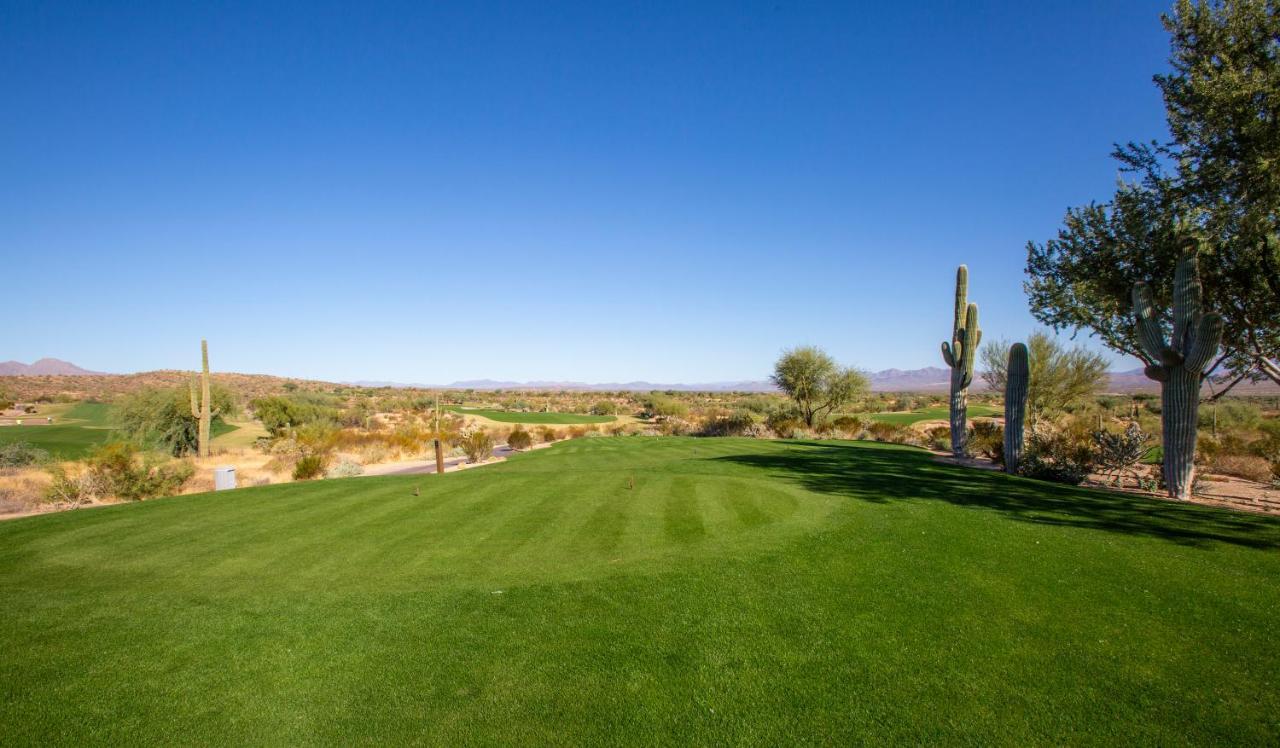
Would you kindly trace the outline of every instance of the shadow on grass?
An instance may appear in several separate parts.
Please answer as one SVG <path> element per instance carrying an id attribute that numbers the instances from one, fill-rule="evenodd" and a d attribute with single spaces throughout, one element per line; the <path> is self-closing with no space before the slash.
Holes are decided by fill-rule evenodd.
<path id="1" fill-rule="evenodd" d="M 726 455 L 708 459 L 755 467 L 797 482 L 811 490 L 879 503 L 903 500 L 935 500 L 960 505 L 992 509 L 1026 522 L 1092 529 L 1155 537 L 1190 545 L 1220 542 L 1262 549 L 1280 548 L 1280 519 L 1262 516 L 1012 477 L 1005 474 L 941 464 L 927 453 L 849 444 L 793 441 L 785 451 L 769 454 Z"/>

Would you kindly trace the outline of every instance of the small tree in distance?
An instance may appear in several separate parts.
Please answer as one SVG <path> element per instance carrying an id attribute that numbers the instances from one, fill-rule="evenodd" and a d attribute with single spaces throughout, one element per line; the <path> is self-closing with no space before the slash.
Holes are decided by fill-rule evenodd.
<path id="1" fill-rule="evenodd" d="M 1107 363 L 1104 357 L 1081 346 L 1067 348 L 1047 333 L 1035 332 L 1027 339 L 1029 377 L 1026 409 L 1033 428 L 1046 410 L 1063 408 L 1080 402 L 1096 393 L 1106 383 Z M 1010 344 L 1006 341 L 992 341 L 981 349 L 981 358 L 984 370 L 981 375 L 993 392 L 1005 392 Z"/>
<path id="2" fill-rule="evenodd" d="M 802 346 L 784 351 L 776 363 L 771 381 L 796 402 L 801 416 L 807 426 L 812 428 L 817 420 L 866 392 L 869 386 L 866 376 L 856 369 L 849 367 L 840 367 L 833 358 L 816 346 Z"/>

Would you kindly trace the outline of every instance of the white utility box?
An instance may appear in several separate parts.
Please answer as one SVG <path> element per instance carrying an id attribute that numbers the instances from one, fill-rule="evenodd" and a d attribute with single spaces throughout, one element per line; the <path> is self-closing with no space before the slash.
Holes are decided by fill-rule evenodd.
<path id="1" fill-rule="evenodd" d="M 232 489 L 236 489 L 236 474 L 235 467 L 217 467 L 214 472 L 215 484 L 215 490 L 219 491 Z"/>

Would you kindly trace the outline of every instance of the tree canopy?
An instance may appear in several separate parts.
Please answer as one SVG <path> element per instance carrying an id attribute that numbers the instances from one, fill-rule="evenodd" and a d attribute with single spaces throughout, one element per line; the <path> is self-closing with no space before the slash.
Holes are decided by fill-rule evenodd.
<path id="1" fill-rule="evenodd" d="M 1138 345 L 1130 301 L 1133 285 L 1142 280 L 1150 285 L 1157 308 L 1169 309 L 1175 266 L 1182 253 L 1198 250 L 1206 305 L 1224 316 L 1223 350 L 1215 364 L 1228 372 L 1229 387 L 1243 379 L 1268 377 L 1280 383 L 1280 169 L 1280 13 L 1275 2 L 1265 0 L 1195 3 L 1183 0 L 1162 20 L 1171 37 L 1171 73 L 1154 77 L 1163 95 L 1172 141 L 1118 145 L 1113 154 L 1131 181 L 1122 181 L 1109 201 L 1069 209 L 1056 237 L 1041 244 L 1028 242 L 1025 287 L 1034 317 L 1057 330 L 1091 330 L 1109 347 L 1152 363 Z"/>
<path id="2" fill-rule="evenodd" d="M 809 427 L 813 427 L 818 420 L 868 390 L 868 381 L 865 375 L 853 368 L 839 366 L 831 357 L 819 348 L 812 346 L 802 346 L 785 351 L 777 361 L 771 381 L 796 402 L 802 418 Z"/>
<path id="3" fill-rule="evenodd" d="M 1098 391 L 1106 381 L 1107 363 L 1104 357 L 1081 346 L 1066 347 L 1053 337 L 1043 332 L 1035 332 L 1027 340 L 1029 372 L 1027 408 L 1033 426 L 1047 410 L 1064 408 L 1084 400 Z M 1010 345 L 1008 341 L 992 341 L 982 348 L 980 354 L 983 367 L 982 377 L 991 389 L 998 392 L 1004 392 L 1007 378 L 1007 367 Z"/>

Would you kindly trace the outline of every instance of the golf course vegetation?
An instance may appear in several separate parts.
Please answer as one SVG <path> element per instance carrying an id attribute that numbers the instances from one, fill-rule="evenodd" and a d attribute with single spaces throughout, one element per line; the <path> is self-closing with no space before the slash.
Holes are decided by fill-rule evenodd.
<path id="1" fill-rule="evenodd" d="M 1280 604 L 1280 519 L 1058 485 L 944 465 L 915 448 L 855 442 L 633 437 L 568 441 L 481 470 L 434 476 L 360 478 L 262 487 L 40 516 L 0 523 L 0 682 L 0 725 L 12 743 L 513 743 L 600 744 L 849 743 L 869 735 L 898 743 L 1117 743 L 1274 744 L 1280 737 L 1280 642 L 1271 634 Z"/>

